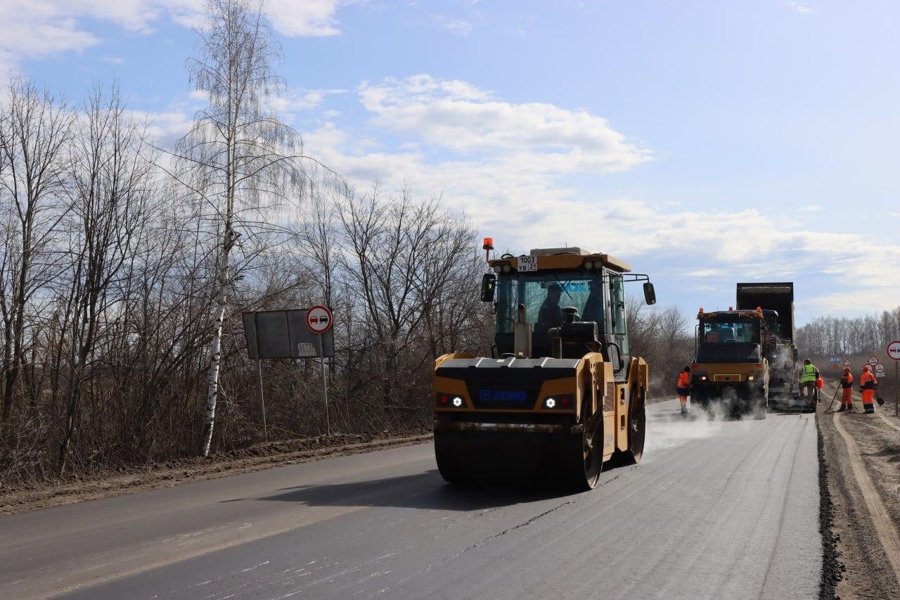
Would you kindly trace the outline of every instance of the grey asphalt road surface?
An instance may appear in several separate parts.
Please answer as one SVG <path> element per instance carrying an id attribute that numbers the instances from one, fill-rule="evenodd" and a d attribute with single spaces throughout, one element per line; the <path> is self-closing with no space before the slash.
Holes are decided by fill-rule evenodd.
<path id="1" fill-rule="evenodd" d="M 819 485 L 814 415 L 769 415 L 766 420 L 723 421 L 681 418 L 674 400 L 650 406 L 646 452 L 640 465 L 607 471 L 595 491 L 577 494 L 522 488 L 461 489 L 445 484 L 437 472 L 430 444 L 344 457 L 77 505 L 0 518 L 0 591 L 8 598 L 307 598 L 511 598 L 728 598 L 817 599 L 823 549 L 818 529 Z"/>

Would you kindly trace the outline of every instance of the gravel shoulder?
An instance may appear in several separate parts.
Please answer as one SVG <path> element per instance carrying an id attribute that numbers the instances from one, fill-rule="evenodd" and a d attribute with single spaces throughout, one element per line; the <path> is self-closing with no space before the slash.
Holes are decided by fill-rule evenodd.
<path id="1" fill-rule="evenodd" d="M 822 496 L 830 501 L 831 530 L 823 532 L 826 543 L 826 560 L 829 553 L 828 542 L 831 535 L 835 552 L 823 575 L 823 598 L 859 599 L 878 598 L 900 598 L 900 464 L 900 418 L 896 417 L 893 403 L 886 403 L 883 408 L 876 406 L 876 414 L 863 414 L 860 398 L 855 397 L 853 413 L 836 413 L 840 400 L 831 405 L 825 400 L 819 405 L 817 416 L 820 430 L 825 489 Z M 834 392 L 832 388 L 822 397 L 828 400 Z"/>

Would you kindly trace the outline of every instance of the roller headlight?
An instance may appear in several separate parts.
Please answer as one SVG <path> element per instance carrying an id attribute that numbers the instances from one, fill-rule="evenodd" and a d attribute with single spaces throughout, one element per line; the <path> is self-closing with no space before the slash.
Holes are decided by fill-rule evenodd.
<path id="1" fill-rule="evenodd" d="M 544 409 L 557 410 L 564 410 L 569 409 L 575 405 L 575 397 L 571 394 L 562 394 L 548 397 L 543 401 L 542 406 Z"/>
<path id="2" fill-rule="evenodd" d="M 449 407 L 460 408 L 464 407 L 465 403 L 464 399 L 459 396 L 454 396 L 444 393 L 436 395 L 436 402 L 439 407 Z"/>

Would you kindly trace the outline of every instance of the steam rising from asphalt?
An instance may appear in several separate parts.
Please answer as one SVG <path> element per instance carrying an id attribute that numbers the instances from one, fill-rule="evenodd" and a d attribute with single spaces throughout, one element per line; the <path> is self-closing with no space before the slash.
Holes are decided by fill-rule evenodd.
<path id="1" fill-rule="evenodd" d="M 688 403 L 690 413 L 686 416 L 682 416 L 679 401 L 676 399 L 652 404 L 647 414 L 647 433 L 645 447 L 644 460 L 651 460 L 655 453 L 683 445 L 693 440 L 702 439 L 724 434 L 727 422 L 729 427 L 752 426 L 752 420 L 763 415 L 750 414 L 742 415 L 739 422 L 730 414 L 730 402 L 734 400 L 726 398 L 722 403 L 712 403 L 708 411 Z"/>

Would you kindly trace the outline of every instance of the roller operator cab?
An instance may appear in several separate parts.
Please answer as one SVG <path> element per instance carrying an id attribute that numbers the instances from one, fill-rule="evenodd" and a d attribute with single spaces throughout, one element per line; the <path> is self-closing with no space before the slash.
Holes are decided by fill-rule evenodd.
<path id="1" fill-rule="evenodd" d="M 434 365 L 434 439 L 437 464 L 444 479 L 452 483 L 495 481 L 509 476 L 546 478 L 574 489 L 585 490 L 595 487 L 605 463 L 638 463 L 643 453 L 646 423 L 645 410 L 649 380 L 648 364 L 642 358 L 630 355 L 626 314 L 626 283 L 642 281 L 645 302 L 655 304 L 655 293 L 647 275 L 631 273 L 629 265 L 606 254 L 590 253 L 578 248 L 532 249 L 528 255 L 492 257 L 493 245 L 489 237 L 484 246 L 491 271 L 483 276 L 481 300 L 492 304 L 496 331 L 491 357 L 460 352 L 439 356 Z"/>

